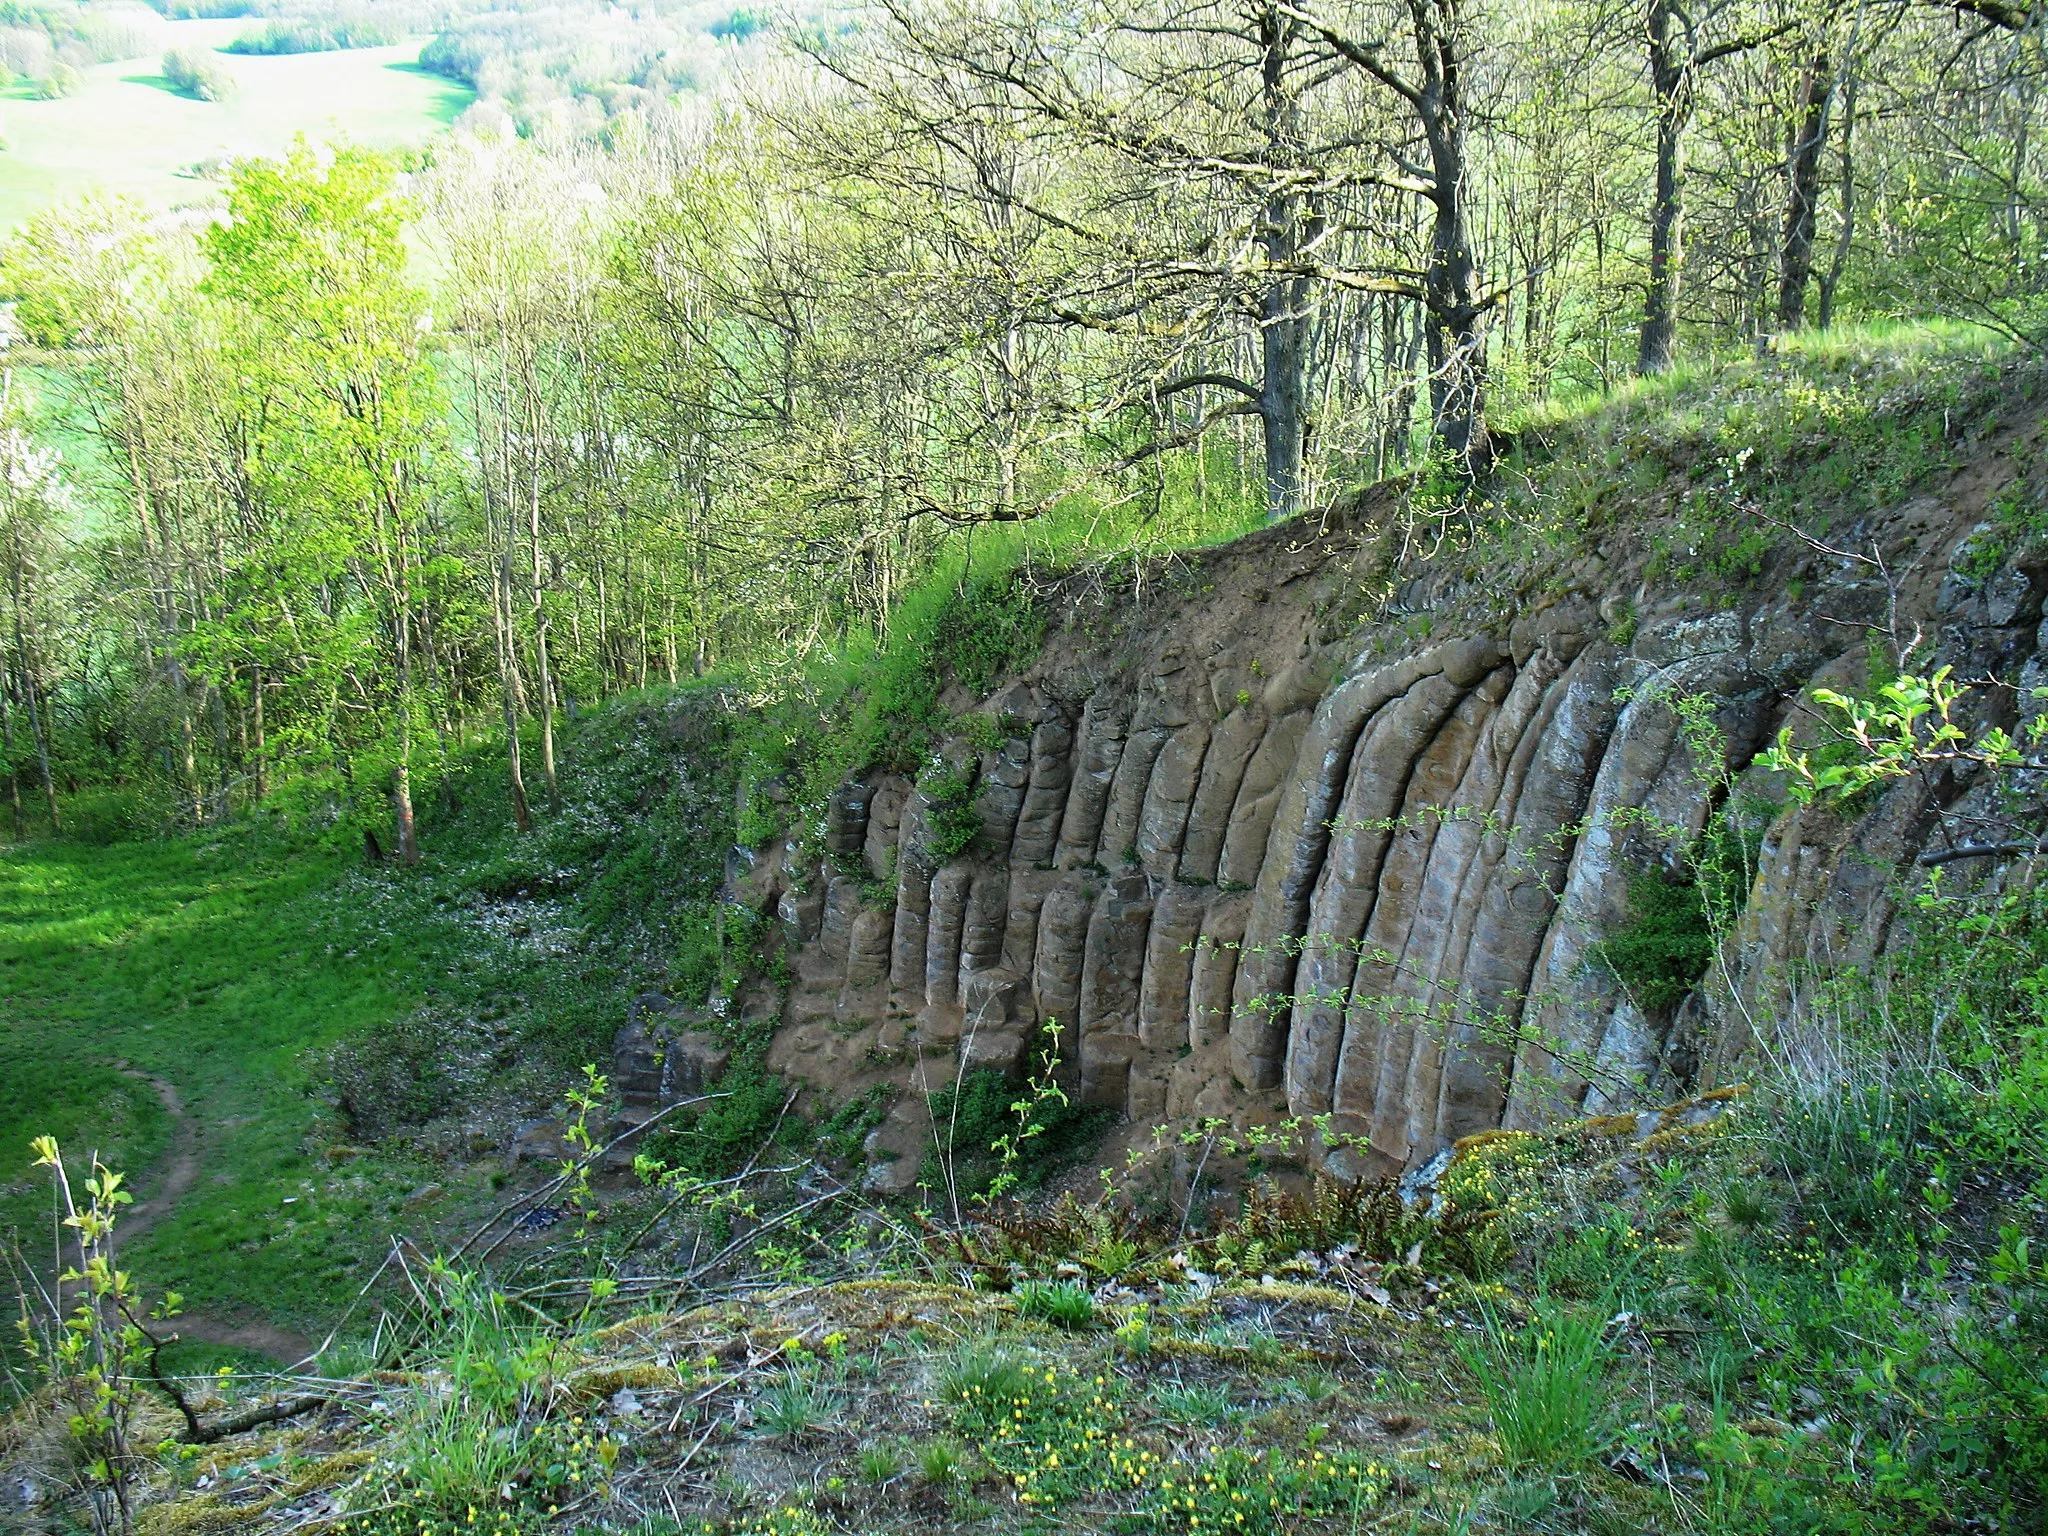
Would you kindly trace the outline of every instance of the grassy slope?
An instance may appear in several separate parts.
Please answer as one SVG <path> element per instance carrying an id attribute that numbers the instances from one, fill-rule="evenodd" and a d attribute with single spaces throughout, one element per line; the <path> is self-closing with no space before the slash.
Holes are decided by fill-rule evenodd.
<path id="1" fill-rule="evenodd" d="M 127 1251 L 150 1290 L 174 1286 L 199 1310 L 318 1330 L 354 1295 L 395 1230 L 431 1239 L 489 1200 L 501 1166 L 493 1148 L 469 1162 L 429 1162 L 406 1137 L 362 1150 L 333 1104 L 324 1058 L 337 1042 L 387 1039 L 403 1020 L 456 1057 L 464 1043 L 492 1047 L 433 1112 L 457 1115 L 488 1098 L 470 1121 L 495 1138 L 516 1115 L 541 1111 L 582 1061 L 603 1064 L 629 995 L 643 984 L 669 915 L 715 885 L 731 828 L 703 822 L 730 814 L 730 786 L 709 774 L 698 792 L 674 786 L 673 741 L 661 728 L 685 700 L 625 700 L 565 733 L 564 806 L 529 840 L 513 835 L 502 789 L 502 759 L 485 751 L 458 763 L 422 813 L 427 862 L 415 871 L 364 868 L 352 823 L 318 836 L 251 821 L 194 835 L 101 845 L 66 838 L 0 848 L 0 1235 L 13 1228 L 46 1252 L 47 1183 L 28 1169 L 28 1138 L 55 1133 L 75 1157 L 98 1148 L 146 1201 L 159 1187 L 174 1128 L 142 1073 L 173 1084 L 199 1134 L 197 1183 Z M 317 785 L 294 790 L 317 803 Z"/>
<path id="2" fill-rule="evenodd" d="M 165 207 L 213 200 L 214 184 L 179 175 L 180 169 L 220 155 L 277 154 L 301 133 L 317 139 L 344 137 L 381 147 L 414 143 L 451 121 L 472 98 L 466 88 L 416 68 L 417 42 L 383 48 L 273 57 L 221 56 L 220 62 L 240 87 L 235 99 L 220 105 L 175 95 L 157 73 L 155 58 L 120 61 L 85 70 L 83 90 L 66 100 L 36 101 L 32 86 L 20 85 L 0 97 L 0 128 L 8 147 L 0 156 L 0 228 L 10 228 L 42 208 L 98 186 Z M 218 49 L 250 28 L 248 22 L 195 20 L 162 24 L 167 46 Z"/>
<path id="3" fill-rule="evenodd" d="M 53 1131 L 78 1153 L 97 1146 L 110 1164 L 133 1172 L 142 1198 L 154 1192 L 148 1171 L 168 1147 L 172 1126 L 148 1085 L 113 1069 L 117 1060 L 176 1085 L 200 1131 L 198 1189 L 139 1243 L 133 1257 L 154 1283 L 176 1285 L 200 1305 L 306 1322 L 354 1289 L 352 1259 L 373 1245 L 420 1171 L 390 1157 L 366 1169 L 330 1175 L 304 1147 L 325 1106 L 307 1093 L 312 1056 L 339 1037 L 378 1027 L 415 1004 L 448 936 L 416 927 L 397 940 L 382 935 L 373 916 L 334 898 L 343 872 L 334 856 L 239 838 L 96 845 L 48 841 L 9 850 L 0 861 L 0 962 L 9 981 L 0 1003 L 0 1044 L 14 1089 L 0 1097 L 0 1143 L 12 1164 L 0 1221 L 28 1223 L 47 1196 L 25 1172 L 28 1136 Z"/>

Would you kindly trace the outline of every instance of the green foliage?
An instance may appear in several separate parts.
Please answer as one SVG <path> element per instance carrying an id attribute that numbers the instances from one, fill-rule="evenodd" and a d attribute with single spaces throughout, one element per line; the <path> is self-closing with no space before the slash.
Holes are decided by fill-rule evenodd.
<path id="1" fill-rule="evenodd" d="M 788 1086 L 767 1068 L 765 1043 L 752 1040 L 737 1050 L 727 1071 L 708 1090 L 724 1096 L 703 1105 L 680 1111 L 644 1139 L 643 1156 L 661 1171 L 711 1180 L 733 1174 L 760 1150 L 775 1127 L 788 1097 Z M 801 1127 L 784 1119 L 783 1139 L 794 1144 Z"/>
<path id="2" fill-rule="evenodd" d="M 1611 971 L 1641 1009 L 1653 1013 L 1670 1008 L 1690 992 L 1710 963 L 1717 941 L 1698 882 L 1656 871 L 1638 874 L 1629 881 L 1629 921 L 1591 949 L 1588 956 Z"/>
<path id="3" fill-rule="evenodd" d="M 1013 572 L 964 581 L 950 592 L 933 617 L 929 642 L 933 661 L 942 676 L 956 682 L 978 697 L 986 694 L 1001 675 L 1020 667 L 1036 655 L 1042 643 L 1047 618 L 1031 586 Z"/>
<path id="4" fill-rule="evenodd" d="M 864 1481 L 876 1486 L 886 1485 L 902 1474 L 902 1459 L 897 1450 L 886 1445 L 872 1445 L 863 1450 L 858 1460 L 859 1474 Z"/>
<path id="5" fill-rule="evenodd" d="M 345 1527 L 368 1536 L 415 1536 L 438 1518 L 488 1532 L 505 1531 L 603 1488 L 619 1457 L 620 1444 L 567 1409 L 559 1388 L 581 1324 L 554 1328 L 520 1311 L 480 1278 L 435 1265 L 426 1349 L 441 1377 L 408 1393 L 394 1456 L 376 1467 L 368 1485 L 355 1491 L 357 1514 Z M 479 1511 L 500 1519 L 478 1521 Z"/>
<path id="6" fill-rule="evenodd" d="M 686 900 L 670 919 L 675 947 L 667 968 L 672 997 L 693 1006 L 702 1006 L 716 997 L 731 998 L 743 976 L 763 961 L 758 949 L 767 929 L 761 914 L 739 904 L 701 897 Z"/>
<path id="7" fill-rule="evenodd" d="M 485 745 L 452 760 L 421 806 L 428 862 L 416 871 L 363 867 L 357 828 L 330 823 L 329 783 L 299 781 L 266 815 L 192 835 L 142 842 L 40 841 L 0 856 L 0 1073 L 15 1092 L 0 1095 L 0 1133 L 60 1132 L 134 1168 L 147 1169 L 171 1144 L 172 1125 L 149 1082 L 105 1064 L 117 1057 L 174 1085 L 188 1114 L 206 1124 L 198 1182 L 171 1215 L 135 1243 L 134 1262 L 205 1307 L 307 1327 L 338 1314 L 383 1256 L 390 1228 L 419 1221 L 404 1200 L 430 1181 L 448 1191 L 429 1219 L 458 1222 L 499 1201 L 484 1175 L 422 1160 L 413 1140 L 426 1122 L 486 1095 L 545 1114 L 566 1067 L 604 1058 L 631 997 L 670 984 L 663 969 L 678 932 L 718 884 L 731 814 L 730 781 L 715 750 L 678 773 L 678 757 L 706 738 L 698 702 L 674 698 L 625 700 L 564 732 L 563 810 L 526 839 L 514 833 L 501 796 L 503 757 Z M 787 1092 L 737 1052 L 738 1093 L 696 1128 L 683 1157 L 730 1169 L 754 1152 Z M 48 1208 L 18 1183 L 0 1177 L 0 1228 L 31 1229 Z M 358 1133 L 385 1137 L 371 1150 L 339 1155 Z"/>
<path id="8" fill-rule="evenodd" d="M 93 1146 L 111 1164 L 145 1168 L 167 1141 L 170 1121 L 157 1095 L 143 1077 L 126 1074 L 109 1064 L 65 1051 L 39 1032 L 16 1024 L 0 1012 L 0 1077 L 10 1088 L 0 1106 L 0 1150 L 27 1148 L 32 1137 L 46 1134 L 61 1144 Z M 0 1209 L 0 1226 L 14 1226 L 40 1203 L 17 1200 Z M 23 1001 L 33 1003 L 41 978 L 30 977 Z"/>
<path id="9" fill-rule="evenodd" d="M 962 770 L 937 757 L 918 778 L 918 787 L 929 799 L 928 821 L 931 829 L 930 853 L 941 864 L 967 853 L 981 837 L 982 820 L 974 799 L 974 776 L 971 769 Z"/>
<path id="10" fill-rule="evenodd" d="M 1875 698 L 1865 699 L 1824 688 L 1813 690 L 1813 699 L 1825 710 L 1824 720 L 1842 751 L 1829 755 L 1796 749 L 1789 725 L 1758 760 L 1763 767 L 1786 775 L 1789 793 L 1803 804 L 1827 798 L 1845 800 L 1877 788 L 1922 768 L 1951 763 L 1969 763 L 1996 771 L 2017 767 L 2023 760 L 2022 748 L 2001 728 L 1993 726 L 1972 738 L 1955 716 L 1966 692 L 1952 677 L 1953 668 L 1944 665 L 1925 677 L 1908 674 L 1874 680 Z M 2033 728 L 2037 739 L 2044 729 L 2038 716 Z"/>
<path id="11" fill-rule="evenodd" d="M 1718 810 L 1700 836 L 1683 851 L 1676 871 L 1657 869 L 1639 872 L 1630 879 L 1627 920 L 1588 950 L 1588 959 L 1613 973 L 1639 1008 L 1652 1015 L 1676 1006 L 1698 983 L 1748 899 L 1764 824 L 1762 816 L 1745 806 Z"/>
<path id="12" fill-rule="evenodd" d="M 942 1373 L 939 1384 L 942 1397 L 952 1406 L 956 1420 L 965 1431 L 984 1433 L 1020 1409 L 1033 1409 L 1048 1400 L 1047 1385 L 1022 1356 L 984 1341 L 963 1348 Z"/>
<path id="13" fill-rule="evenodd" d="M 1047 1099 L 1028 1093 L 1028 1085 L 992 1068 L 967 1073 L 958 1085 L 933 1092 L 928 1100 L 935 1132 L 932 1164 L 921 1176 L 921 1182 L 934 1187 L 946 1182 L 938 1161 L 950 1160 L 953 1184 L 963 1195 L 987 1191 L 1004 1168 L 997 1144 L 1018 1133 L 1016 1104 L 1030 1101 L 1024 1127 L 1033 1141 L 1030 1159 L 1017 1170 L 1021 1188 L 1033 1189 L 1087 1151 L 1116 1116 L 1114 1110 L 1103 1105 L 1074 1105 L 1062 1095 Z"/>
<path id="14" fill-rule="evenodd" d="M 1443 1233 L 1439 1223 L 1404 1203 L 1393 1180 L 1342 1180 L 1320 1173 L 1307 1193 L 1293 1193 L 1269 1179 L 1255 1183 L 1238 1215 L 1216 1236 L 1217 1255 L 1243 1265 L 1255 1248 L 1259 1256 L 1282 1260 L 1298 1252 L 1323 1253 L 1349 1243 L 1370 1260 L 1398 1260 L 1417 1244 L 1435 1249 Z M 1450 1224 L 1455 1230 L 1472 1219 L 1465 1217 Z"/>
<path id="15" fill-rule="evenodd" d="M 327 5 L 300 14 L 269 18 L 260 30 L 244 35 L 227 45 L 226 52 L 244 55 L 290 55 L 386 46 L 402 40 L 403 29 L 368 5 Z"/>
<path id="16" fill-rule="evenodd" d="M 1629 1288 L 1650 1257 L 1651 1244 L 1622 1211 L 1610 1211 L 1593 1221 L 1550 1230 L 1538 1260 L 1541 1282 L 1548 1293 L 1584 1300 L 1608 1297 Z"/>
<path id="17" fill-rule="evenodd" d="M 1890 1080 L 1850 1086 L 1835 1094 L 1790 1107 L 1774 1129 L 1776 1159 L 1796 1191 L 1795 1221 L 1831 1242 L 1860 1244 L 1908 1264 L 1946 1204 L 1938 1171 L 1946 1169 L 1971 1131 L 1969 1101 L 1958 1085 L 1940 1076 L 1914 1074 Z"/>
<path id="18" fill-rule="evenodd" d="M 143 1445 L 145 1375 L 153 1352 L 143 1318 L 153 1318 L 160 1327 L 181 1299 L 170 1292 L 152 1313 L 118 1260 L 116 1234 L 122 1208 L 134 1202 L 122 1175 L 94 1158 L 75 1183 L 57 1142 L 46 1134 L 31 1141 L 35 1167 L 50 1170 L 61 1267 L 57 1291 L 20 1295 L 19 1330 L 41 1387 L 58 1412 L 71 1458 L 81 1472 L 85 1501 L 95 1530 L 124 1532 L 132 1528 L 134 1490 L 148 1473 Z"/>
<path id="19" fill-rule="evenodd" d="M 958 1448 L 944 1441 L 931 1441 L 921 1449 L 918 1456 L 918 1473 L 924 1483 L 935 1488 L 943 1488 L 952 1484 L 961 1474 L 963 1459 Z"/>
<path id="20" fill-rule="evenodd" d="M 785 1440 L 796 1440 L 813 1433 L 829 1424 L 840 1407 L 839 1394 L 804 1371 L 786 1370 L 758 1399 L 757 1414 L 762 1428 L 770 1434 Z"/>
<path id="21" fill-rule="evenodd" d="M 1147 1496 L 1141 1507 L 1142 1530 L 1188 1536 L 1229 1536 L 1254 1528 L 1276 1528 L 1304 1518 L 1343 1517 L 1355 1524 L 1384 1497 L 1392 1482 L 1386 1467 L 1350 1451 L 1291 1453 L 1275 1446 L 1259 1452 L 1236 1447 L 1206 1448 L 1184 1465 L 1159 1465 L 1122 1453 L 1113 1464 L 1144 1489 Z"/>
<path id="22" fill-rule="evenodd" d="M 422 1013 L 399 1018 L 380 1029 L 339 1042 L 328 1055 L 328 1073 L 338 1097 L 338 1107 L 352 1134 L 374 1142 L 437 1117 L 456 1101 L 457 1086 L 448 1069 L 453 1065 L 447 1022 Z"/>
<path id="23" fill-rule="evenodd" d="M 1227 1388 L 1212 1384 L 1189 1385 L 1173 1383 L 1156 1386 L 1150 1394 L 1152 1405 L 1161 1417 L 1171 1423 L 1215 1427 L 1230 1421 L 1236 1413 Z"/>
<path id="24" fill-rule="evenodd" d="M 827 1155 L 846 1165 L 856 1165 L 862 1159 L 866 1136 L 884 1121 L 892 1092 L 886 1084 L 875 1084 L 842 1104 L 816 1131 L 817 1144 Z"/>

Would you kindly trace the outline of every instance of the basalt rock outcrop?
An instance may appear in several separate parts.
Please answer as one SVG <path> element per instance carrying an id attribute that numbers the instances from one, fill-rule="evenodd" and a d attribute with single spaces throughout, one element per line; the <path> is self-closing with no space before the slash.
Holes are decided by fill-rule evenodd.
<path id="1" fill-rule="evenodd" d="M 1760 1020 L 1783 1010 L 1813 965 L 1870 958 L 1888 942 L 1900 873 L 1984 791 L 1964 778 L 1902 784 L 1859 817 L 1786 808 L 1768 824 L 1751 900 L 1706 985 L 1677 1009 L 1647 1014 L 1588 952 L 1626 918 L 1630 878 L 1669 860 L 1727 791 L 1771 793 L 1750 763 L 1816 683 L 1862 685 L 1870 630 L 1917 626 L 1963 674 L 2019 682 L 2048 672 L 2038 631 L 2048 573 L 2022 549 L 1988 556 L 1983 510 L 2025 422 L 1966 445 L 1956 472 L 1819 549 L 1785 537 L 1757 577 L 1721 590 L 1661 590 L 1626 543 L 1543 570 L 1416 567 L 1359 623 L 1377 526 L 1393 515 L 1391 493 L 1314 524 L 1283 526 L 1106 589 L 1073 577 L 1045 595 L 1057 622 L 1040 660 L 985 699 L 956 701 L 983 720 L 943 746 L 951 784 L 971 780 L 981 832 L 967 852 L 938 858 L 937 804 L 907 775 L 871 773 L 834 795 L 808 861 L 787 844 L 749 857 L 731 891 L 778 914 L 794 956 L 773 1064 L 839 1095 L 880 1080 L 931 1088 L 975 1067 L 1018 1068 L 1053 1021 L 1069 1091 L 1146 1124 L 1190 1116 L 1321 1116 L 1352 1141 L 1336 1160 L 1357 1174 L 1412 1169 L 1461 1136 L 1662 1102 L 1731 1077 Z M 922 1111 L 911 1097 L 876 1138 L 879 1183 L 908 1178 Z M 1707 699 L 1723 761 L 1701 763 L 1673 704 Z M 2024 694 L 1983 690 L 1980 708 L 2011 718 Z"/>

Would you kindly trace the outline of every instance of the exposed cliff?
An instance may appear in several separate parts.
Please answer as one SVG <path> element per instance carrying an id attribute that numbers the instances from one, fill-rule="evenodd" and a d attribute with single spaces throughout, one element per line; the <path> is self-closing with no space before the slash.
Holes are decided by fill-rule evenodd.
<path id="1" fill-rule="evenodd" d="M 2028 477 L 2043 416 L 2032 365 L 1967 361 L 1899 390 L 1839 359 L 1819 389 L 1854 403 L 1837 439 L 1772 397 L 1816 390 L 1811 362 L 1757 365 L 1713 381 L 1727 415 L 1710 427 L 1620 412 L 1523 445 L 1518 492 L 1483 537 L 1419 511 L 1413 486 L 1385 485 L 1324 515 L 1153 565 L 1043 579 L 1054 631 L 1036 661 L 980 699 L 957 695 L 961 727 L 924 774 L 865 773 L 831 797 L 820 836 L 775 844 L 734 876 L 732 893 L 780 913 L 794 950 L 772 1063 L 839 1096 L 879 1083 L 938 1088 L 964 1067 L 1019 1068 L 1041 1024 L 1056 1019 L 1071 1090 L 1145 1125 L 1186 1116 L 1319 1116 L 1360 1142 L 1335 1156 L 1347 1172 L 1412 1167 L 1460 1136 L 1658 1099 L 1726 1079 L 1811 966 L 1868 960 L 1892 934 L 1896 877 L 1968 807 L 1966 779 L 1905 782 L 1857 818 L 1796 808 L 1766 816 L 1750 901 L 1703 988 L 1676 1007 L 1642 1007 L 1593 948 L 1628 923 L 1631 880 L 1671 863 L 1727 794 L 1784 798 L 1749 765 L 1817 683 L 1864 685 L 1867 658 L 1913 638 L 1973 679 L 1986 716 L 2010 718 L 2043 665 L 2037 633 L 2047 572 L 2030 530 L 2042 497 Z M 872 1142 L 876 1186 L 908 1185 L 929 1120 L 920 1095 L 906 1095 Z M 1701 763 L 1673 702 L 1706 698 L 1725 761 Z M 1727 426 L 1748 403 L 1755 434 L 1778 433 L 1768 465 Z"/>

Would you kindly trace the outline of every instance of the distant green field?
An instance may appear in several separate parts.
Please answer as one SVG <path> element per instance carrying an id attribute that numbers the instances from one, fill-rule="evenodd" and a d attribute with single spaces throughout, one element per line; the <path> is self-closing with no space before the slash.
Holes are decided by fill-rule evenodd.
<path id="1" fill-rule="evenodd" d="M 197 101 L 173 93 L 157 72 L 156 57 L 105 64 L 84 72 L 85 88 L 69 99 L 42 102 L 25 83 L 0 95 L 0 230 L 11 229 L 44 207 L 97 186 L 164 207 L 215 201 L 219 183 L 180 173 L 198 163 L 222 157 L 281 152 L 301 132 L 316 141 L 342 137 L 379 147 L 415 143 L 452 121 L 472 99 L 468 89 L 417 68 L 419 41 L 383 48 L 272 57 L 219 55 L 240 90 L 224 105 Z M 196 20 L 161 24 L 167 47 L 218 49 L 251 28 L 249 21 Z"/>

